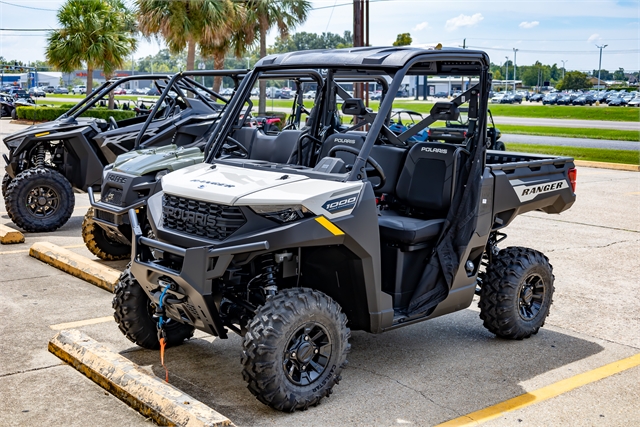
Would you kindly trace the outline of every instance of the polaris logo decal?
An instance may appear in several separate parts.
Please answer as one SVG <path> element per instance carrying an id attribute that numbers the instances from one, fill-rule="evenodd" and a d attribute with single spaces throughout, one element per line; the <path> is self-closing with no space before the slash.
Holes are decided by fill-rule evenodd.
<path id="1" fill-rule="evenodd" d="M 128 178 L 124 177 L 118 175 L 112 174 L 108 174 L 107 176 L 107 180 L 112 182 L 119 183 L 126 183 L 127 179 Z"/>
<path id="2" fill-rule="evenodd" d="M 166 218 L 170 218 L 176 220 L 180 220 L 191 223 L 197 226 L 208 227 L 212 227 L 216 225 L 216 221 L 215 216 L 191 211 L 172 207 L 168 207 L 164 206 L 163 209 L 163 216 Z"/>
<path id="3" fill-rule="evenodd" d="M 551 192 L 566 188 L 568 188 L 567 180 L 560 180 L 549 183 L 538 185 L 522 185 L 514 186 L 514 190 L 518 197 L 521 202 L 525 202 L 534 199 L 537 195 Z"/>
<path id="4" fill-rule="evenodd" d="M 422 146 L 421 151 L 430 152 L 434 153 L 447 154 L 448 150 L 446 149 L 437 148 L 427 147 L 423 147 Z"/>
<path id="5" fill-rule="evenodd" d="M 227 188 L 231 188 L 235 187 L 235 185 L 216 182 L 211 181 L 203 180 L 192 179 L 190 182 L 200 183 L 205 184 L 213 185 Z M 201 185 L 197 187 L 201 189 L 205 187 L 206 186 L 202 185 Z"/>
<path id="6" fill-rule="evenodd" d="M 354 139 L 336 138 L 334 141 L 338 143 L 353 144 L 357 143 L 356 142 Z"/>
<path id="7" fill-rule="evenodd" d="M 358 199 L 358 194 L 351 195 L 328 201 L 323 205 L 323 209 L 333 214 L 336 213 L 351 209 L 354 207 Z"/>

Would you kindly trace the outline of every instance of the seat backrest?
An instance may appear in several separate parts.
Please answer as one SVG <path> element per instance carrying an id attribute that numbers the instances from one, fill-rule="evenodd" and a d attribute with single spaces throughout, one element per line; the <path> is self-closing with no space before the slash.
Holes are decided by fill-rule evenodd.
<path id="1" fill-rule="evenodd" d="M 297 148 L 297 142 L 303 131 L 297 130 L 286 130 L 281 132 L 276 136 L 265 134 L 259 130 L 256 135 L 250 150 L 250 159 L 257 160 L 263 160 L 276 163 L 286 163 L 292 154 Z"/>
<path id="2" fill-rule="evenodd" d="M 323 143 L 318 160 L 328 156 L 331 149 L 336 146 L 341 145 L 351 147 L 357 150 L 361 149 L 364 143 L 367 134 L 366 132 L 352 131 L 353 132 L 331 134 Z M 336 157 L 340 158 L 347 164 L 353 164 L 355 160 L 356 156 L 350 153 L 344 152 L 336 152 Z"/>
<path id="3" fill-rule="evenodd" d="M 461 148 L 451 144 L 432 142 L 422 142 L 414 145 L 408 153 L 396 187 L 396 196 L 410 207 L 425 211 L 436 217 L 444 217 L 447 213 L 454 191 L 457 172 L 458 160 L 460 156 Z"/>

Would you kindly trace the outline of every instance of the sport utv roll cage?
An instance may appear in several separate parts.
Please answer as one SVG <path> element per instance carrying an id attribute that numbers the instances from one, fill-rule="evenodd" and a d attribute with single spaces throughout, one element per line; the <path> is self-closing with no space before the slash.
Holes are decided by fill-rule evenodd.
<path id="1" fill-rule="evenodd" d="M 438 120 L 456 120 L 459 114 L 458 106 L 469 100 L 469 125 L 466 138 L 466 150 L 471 151 L 478 142 L 480 133 L 486 133 L 486 114 L 477 115 L 479 111 L 486 111 L 491 78 L 489 74 L 489 58 L 486 52 L 465 50 L 458 56 L 457 51 L 462 49 L 433 50 L 423 53 L 407 50 L 405 55 L 399 54 L 397 49 L 388 53 L 378 48 L 361 48 L 358 53 L 365 54 L 370 49 L 372 53 L 371 57 L 359 56 L 356 61 L 332 61 L 332 58 L 324 58 L 323 51 L 319 52 L 317 61 L 308 61 L 303 64 L 311 69 L 326 70 L 323 76 L 325 83 L 320 101 L 329 103 L 328 108 L 323 108 L 323 120 L 315 120 L 316 124 L 330 122 L 330 114 L 334 114 L 336 91 L 346 102 L 351 96 L 336 82 L 343 81 L 356 82 L 379 81 L 383 87 L 378 113 L 371 113 L 360 103 L 352 105 L 354 115 L 364 119 L 359 127 L 365 125 L 370 126 L 363 144 L 350 171 L 343 181 L 357 181 L 363 179 L 365 165 L 378 136 L 381 132 L 391 144 L 407 146 L 410 138 Z M 480 76 L 479 83 L 470 88 L 452 101 L 436 103 L 428 116 L 399 135 L 395 134 L 388 128 L 395 96 L 385 96 L 397 93 L 404 77 L 410 75 L 435 75 Z M 302 63 L 296 62 L 295 53 L 264 57 L 243 79 L 237 90 L 240 94 L 247 93 L 261 75 L 276 70 L 282 72 L 288 68 L 299 68 Z M 231 128 L 228 123 L 238 117 L 248 96 L 238 96 L 230 102 L 212 134 L 207 145 L 205 163 L 213 161 L 216 153 L 222 146 Z M 477 53 L 477 61 L 469 61 L 469 53 Z M 393 77 L 389 85 L 382 75 Z M 291 65 L 287 65 L 288 58 L 292 58 Z M 414 55 L 409 60 L 406 55 Z M 332 64 L 328 70 L 326 64 Z"/>

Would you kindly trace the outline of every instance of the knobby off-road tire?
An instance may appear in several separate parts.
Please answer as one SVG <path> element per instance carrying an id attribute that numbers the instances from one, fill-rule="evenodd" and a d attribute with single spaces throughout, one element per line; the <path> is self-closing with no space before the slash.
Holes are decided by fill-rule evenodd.
<path id="1" fill-rule="evenodd" d="M 11 115 L 11 119 L 13 120 L 17 120 L 17 111 L 14 107 L 14 109 L 12 109 L 10 115 Z"/>
<path id="2" fill-rule="evenodd" d="M 504 142 L 500 141 L 496 141 L 495 145 L 494 150 L 504 151 L 506 150 L 506 146 L 505 146 Z"/>
<path id="3" fill-rule="evenodd" d="M 9 175 L 5 173 L 2 180 L 1 190 L 2 192 L 2 197 L 5 198 L 8 190 L 8 186 L 12 180 L 10 176 Z"/>
<path id="4" fill-rule="evenodd" d="M 94 212 L 93 208 L 89 208 L 84 218 L 82 225 L 82 236 L 85 244 L 89 251 L 99 258 L 105 260 L 120 260 L 129 258 L 131 255 L 131 246 L 112 239 L 110 238 L 105 230 L 94 222 Z"/>
<path id="5" fill-rule="evenodd" d="M 336 302 L 323 293 L 306 288 L 284 289 L 277 295 L 268 299 L 266 303 L 258 309 L 255 316 L 249 324 L 243 345 L 243 376 L 251 393 L 261 402 L 278 410 L 291 412 L 318 405 L 323 397 L 328 397 L 341 378 L 341 372 L 347 363 L 347 355 L 350 350 L 350 329 L 346 326 L 347 319 Z"/>
<path id="6" fill-rule="evenodd" d="M 129 264 L 121 275 L 115 290 L 112 304 L 115 319 L 121 332 L 132 342 L 146 349 L 156 350 L 160 348 L 157 332 L 157 320 L 153 318 L 154 308 L 150 300 L 140 285 L 131 273 Z M 167 347 L 176 346 L 193 336 L 194 327 L 172 320 L 165 325 Z"/>
<path id="7" fill-rule="evenodd" d="M 554 290 L 554 279 L 553 270 L 546 256 L 539 252 L 531 249 L 520 247 L 510 247 L 501 250 L 487 269 L 480 293 L 480 316 L 484 325 L 489 331 L 502 338 L 521 340 L 537 333 L 549 314 Z"/>
<path id="8" fill-rule="evenodd" d="M 17 175 L 8 185 L 5 203 L 9 217 L 16 225 L 28 232 L 44 232 L 53 231 L 64 225 L 72 215 L 75 202 L 75 197 L 70 183 L 64 176 L 55 170 L 44 168 L 34 168 L 25 170 Z"/>

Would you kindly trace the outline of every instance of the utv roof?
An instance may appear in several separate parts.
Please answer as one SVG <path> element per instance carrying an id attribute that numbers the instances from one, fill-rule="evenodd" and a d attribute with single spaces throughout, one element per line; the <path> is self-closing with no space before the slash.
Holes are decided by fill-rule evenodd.
<path id="1" fill-rule="evenodd" d="M 489 66 L 489 57 L 485 52 L 481 51 L 457 48 L 421 48 L 404 46 L 406 47 L 364 47 L 341 49 L 309 50 L 270 55 L 257 62 L 256 67 L 265 69 L 286 67 L 305 68 L 371 68 L 398 69 L 403 67 L 414 58 L 425 55 L 425 60 L 442 61 L 466 62 L 466 65 Z"/>

